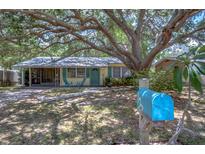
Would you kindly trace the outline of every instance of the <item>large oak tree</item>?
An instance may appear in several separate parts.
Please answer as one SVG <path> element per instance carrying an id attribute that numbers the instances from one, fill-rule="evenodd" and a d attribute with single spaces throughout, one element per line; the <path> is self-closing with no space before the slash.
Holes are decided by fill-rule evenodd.
<path id="1" fill-rule="evenodd" d="M 60 47 L 62 50 L 66 50 L 68 55 L 70 55 L 80 51 L 89 50 L 99 51 L 118 58 L 122 61 L 133 71 L 139 71 L 150 67 L 156 55 L 168 49 L 173 45 L 194 42 L 201 43 L 205 42 L 205 16 L 204 10 L 0 10 L 0 16 L 1 20 L 0 27 L 0 41 L 3 42 L 8 41 L 13 43 L 22 44 L 30 46 L 33 43 L 38 45 L 39 49 L 44 50 L 48 50 L 52 48 Z"/>

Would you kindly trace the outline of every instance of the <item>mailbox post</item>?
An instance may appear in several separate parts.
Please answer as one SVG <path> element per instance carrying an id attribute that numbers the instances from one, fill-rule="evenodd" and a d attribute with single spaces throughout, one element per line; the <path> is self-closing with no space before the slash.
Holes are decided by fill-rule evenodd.
<path id="1" fill-rule="evenodd" d="M 172 97 L 164 93 L 160 93 L 149 89 L 149 80 L 145 78 L 139 80 L 139 89 L 137 93 L 138 94 L 137 101 L 137 106 L 139 113 L 139 125 L 140 135 L 139 133 L 140 140 L 140 144 L 146 145 L 149 144 L 149 134 L 152 128 L 153 127 L 157 127 L 164 124 L 164 122 L 174 120 L 174 102 L 172 98 Z"/>
<path id="2" fill-rule="evenodd" d="M 140 133 L 139 131 L 140 144 L 144 145 L 148 145 L 149 143 L 149 134 L 151 130 L 152 126 L 152 124 L 143 114 L 140 108 L 142 108 L 142 106 L 139 106 L 139 127 Z M 144 88 L 149 88 L 149 79 L 145 78 L 141 78 L 143 79 L 139 79 L 139 88 L 146 87 Z"/>

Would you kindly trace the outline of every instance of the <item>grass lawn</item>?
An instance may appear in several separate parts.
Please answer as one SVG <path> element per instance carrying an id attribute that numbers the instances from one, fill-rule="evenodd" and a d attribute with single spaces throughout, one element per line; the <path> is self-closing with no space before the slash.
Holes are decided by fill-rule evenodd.
<path id="1" fill-rule="evenodd" d="M 134 88 L 98 88 L 86 95 L 78 96 L 60 100 L 53 102 L 48 102 L 40 101 L 37 96 L 60 96 L 65 94 L 78 93 L 82 93 L 90 88 L 57 88 L 55 89 L 43 89 L 39 93 L 26 98 L 11 102 L 1 108 L 0 109 L 0 144 L 139 144 L 138 114 L 135 105 L 136 96 Z M 179 138 L 179 144 L 205 144 L 205 104 L 204 100 L 195 100 L 194 106 L 190 112 L 192 119 L 188 119 L 187 126 L 198 133 L 197 138 L 191 138 L 189 134 L 183 133 Z M 152 144 L 166 144 L 174 129 L 170 125 L 160 128 L 153 128 L 150 138 Z M 187 94 L 185 93 L 179 96 L 175 92 L 170 92 L 175 99 L 175 114 L 176 118 L 180 116 L 186 100 L 185 98 Z M 177 123 L 176 119 L 173 123 Z"/>

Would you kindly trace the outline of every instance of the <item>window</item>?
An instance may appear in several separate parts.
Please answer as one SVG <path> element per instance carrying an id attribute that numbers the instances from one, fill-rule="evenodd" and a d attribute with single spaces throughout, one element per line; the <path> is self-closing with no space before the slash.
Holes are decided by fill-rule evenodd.
<path id="1" fill-rule="evenodd" d="M 129 76 L 130 72 L 129 74 L 129 69 L 126 67 L 113 67 L 112 76 L 114 78 L 120 78 Z"/>
<path id="2" fill-rule="evenodd" d="M 68 77 L 71 78 L 75 78 L 76 76 L 76 68 L 68 68 Z"/>
<path id="3" fill-rule="evenodd" d="M 113 78 L 120 78 L 121 76 L 121 67 L 113 67 Z"/>
<path id="4" fill-rule="evenodd" d="M 85 72 L 85 68 L 77 68 L 77 78 L 84 78 L 86 73 Z"/>
<path id="5" fill-rule="evenodd" d="M 85 68 L 68 68 L 68 77 L 71 78 L 83 78 L 87 75 L 86 74 Z"/>
<path id="6" fill-rule="evenodd" d="M 126 77 L 129 76 L 129 71 L 127 67 L 122 67 L 122 77 Z"/>

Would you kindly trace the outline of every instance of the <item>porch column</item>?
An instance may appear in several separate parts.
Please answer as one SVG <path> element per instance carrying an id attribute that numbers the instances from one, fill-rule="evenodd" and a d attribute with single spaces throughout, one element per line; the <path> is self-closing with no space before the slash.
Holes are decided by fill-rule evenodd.
<path id="1" fill-rule="evenodd" d="M 32 83 L 31 68 L 29 68 L 29 87 L 31 87 Z"/>
<path id="2" fill-rule="evenodd" d="M 43 69 L 41 67 L 40 69 L 40 86 L 42 83 L 42 73 Z"/>
<path id="3" fill-rule="evenodd" d="M 60 69 L 60 74 L 59 79 L 60 77 L 60 86 L 63 86 L 63 78 L 62 74 L 63 72 L 61 67 Z"/>
<path id="4" fill-rule="evenodd" d="M 54 77 L 55 83 L 55 88 L 56 86 L 56 67 L 54 71 L 55 75 L 55 79 Z"/>
<path id="5" fill-rule="evenodd" d="M 21 73 L 21 79 L 22 77 L 21 82 L 22 86 L 24 86 L 25 83 L 24 78 L 24 68 L 22 68 L 21 71 L 22 75 Z"/>
<path id="6" fill-rule="evenodd" d="M 4 84 L 6 80 L 6 72 L 5 68 L 1 69 L 3 70 L 2 74 L 3 72 L 2 76 L 3 75 L 2 79 L 3 83 Z"/>

